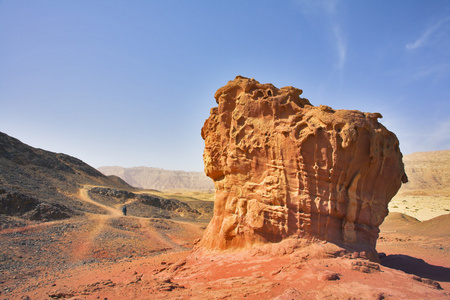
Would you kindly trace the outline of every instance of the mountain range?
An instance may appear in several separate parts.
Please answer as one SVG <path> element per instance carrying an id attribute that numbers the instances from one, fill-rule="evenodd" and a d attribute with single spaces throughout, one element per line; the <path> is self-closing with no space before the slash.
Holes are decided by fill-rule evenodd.
<path id="1" fill-rule="evenodd" d="M 163 190 L 177 189 L 200 190 L 204 190 L 208 191 L 214 189 L 213 181 L 202 172 L 173 171 L 149 167 L 137 167 L 127 168 L 116 166 L 107 166 L 98 168 L 99 171 L 108 176 L 114 175 L 122 179 L 129 184 L 139 188 Z"/>
<path id="2" fill-rule="evenodd" d="M 409 182 L 403 185 L 401 191 L 414 190 L 445 191 L 450 192 L 450 150 L 442 150 L 440 151 L 417 152 L 404 156 L 403 161 L 405 165 L 405 169 Z"/>

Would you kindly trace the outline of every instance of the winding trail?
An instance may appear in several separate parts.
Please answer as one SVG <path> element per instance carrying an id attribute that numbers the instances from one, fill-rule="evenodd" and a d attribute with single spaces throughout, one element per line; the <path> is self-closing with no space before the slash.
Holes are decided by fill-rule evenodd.
<path id="1" fill-rule="evenodd" d="M 102 208 L 108 211 L 111 216 L 120 216 L 123 214 L 122 213 L 119 209 L 113 208 L 109 206 L 102 204 L 91 199 L 89 195 L 88 194 L 88 189 L 85 187 L 81 188 L 80 187 L 78 194 L 78 198 L 83 201 L 87 202 Z"/>
<path id="2" fill-rule="evenodd" d="M 83 259 L 91 256 L 96 238 L 105 230 L 107 221 L 112 218 L 117 218 L 122 216 L 122 212 L 118 209 L 111 207 L 95 201 L 89 196 L 87 186 L 83 186 L 85 187 L 80 188 L 77 194 L 77 198 L 85 202 L 92 204 L 105 210 L 108 212 L 108 215 L 98 214 L 88 214 L 89 219 L 93 222 L 93 226 L 88 235 L 80 236 L 80 240 L 78 241 L 77 245 L 73 250 L 72 256 L 76 259 Z"/>
<path id="3" fill-rule="evenodd" d="M 184 251 L 186 248 L 178 244 L 164 233 L 157 230 L 150 224 L 150 219 L 148 218 L 128 215 L 129 216 L 124 217 L 120 207 L 136 202 L 139 199 L 131 199 L 124 203 L 117 204 L 113 207 L 97 202 L 90 197 L 88 191 L 92 186 L 88 185 L 78 189 L 77 198 L 83 201 L 94 205 L 107 211 L 108 215 L 100 214 L 88 214 L 89 218 L 94 224 L 88 235 L 82 236 L 74 250 L 73 257 L 79 259 L 90 257 L 93 250 L 96 239 L 102 232 L 108 228 L 108 220 L 116 218 L 125 218 L 137 221 L 139 225 L 139 229 L 136 233 L 144 237 L 150 241 L 155 241 L 163 247 L 162 251 L 170 249 L 177 251 Z M 171 221 L 175 223 L 185 223 L 183 222 Z"/>

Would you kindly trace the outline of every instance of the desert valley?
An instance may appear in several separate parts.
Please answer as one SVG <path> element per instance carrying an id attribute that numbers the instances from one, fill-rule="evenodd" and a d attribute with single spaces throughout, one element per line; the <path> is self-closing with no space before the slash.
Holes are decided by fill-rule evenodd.
<path id="1" fill-rule="evenodd" d="M 169 171 L 152 168 L 103 167 L 98 170 L 73 157 L 34 148 L 0 132 L 0 299 L 450 299 L 450 150 L 414 153 L 402 157 L 396 137 L 376 121 L 382 115 L 332 109 L 322 105 L 316 107 L 300 96 L 301 90 L 291 87 L 279 88 L 239 76 L 215 93 L 217 103 L 201 132 L 205 142 L 205 174 L 197 172 Z M 128 209 L 125 216 L 122 211 L 124 204 Z"/>

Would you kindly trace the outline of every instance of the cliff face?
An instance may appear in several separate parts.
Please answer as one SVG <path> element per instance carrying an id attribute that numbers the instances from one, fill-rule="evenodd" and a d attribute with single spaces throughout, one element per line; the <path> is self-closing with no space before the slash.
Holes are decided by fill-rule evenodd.
<path id="1" fill-rule="evenodd" d="M 202 136 L 205 141 L 204 161 L 206 174 L 214 180 L 216 192 L 214 216 L 199 246 L 209 249 L 223 249 L 246 248 L 256 243 L 277 242 L 289 236 L 310 236 L 329 241 L 352 245 L 358 245 L 374 251 L 380 225 L 388 213 L 387 205 L 403 183 L 407 181 L 396 136 L 377 121 L 382 116 L 378 113 L 364 113 L 353 110 L 334 110 L 326 106 L 313 107 L 307 99 L 300 97 L 302 90 L 291 87 L 276 88 L 271 84 L 261 84 L 255 80 L 238 76 L 216 92 L 215 97 L 219 107 L 213 108 L 202 129 Z"/>

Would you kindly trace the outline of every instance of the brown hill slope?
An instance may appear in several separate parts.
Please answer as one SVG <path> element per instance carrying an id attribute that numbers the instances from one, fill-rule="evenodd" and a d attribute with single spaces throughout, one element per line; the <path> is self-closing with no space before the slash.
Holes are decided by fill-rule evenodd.
<path id="1" fill-rule="evenodd" d="M 37 149 L 27 145 L 12 137 L 0 132 L 0 215 L 2 227 L 8 227 L 18 221 L 14 217 L 26 220 L 44 221 L 67 218 L 80 212 L 99 212 L 99 208 L 80 202 L 75 195 L 81 186 L 88 185 L 99 185 L 125 189 L 135 189 L 117 177 L 108 177 L 78 159 L 68 155 Z"/>
<path id="2" fill-rule="evenodd" d="M 381 232 L 394 232 L 407 234 L 412 235 L 417 235 L 430 237 L 430 236 L 442 238 L 448 238 L 450 235 L 450 214 L 442 215 L 426 221 L 420 221 L 415 218 L 402 213 L 395 212 L 391 212 L 385 219 L 383 223 L 380 227 Z"/>
<path id="3" fill-rule="evenodd" d="M 141 188 L 150 189 L 166 190 L 171 189 L 207 190 L 214 189 L 213 181 L 202 172 L 173 171 L 149 167 L 140 167 L 126 168 L 115 166 L 107 166 L 98 168 L 99 171 L 106 175 L 114 175 L 119 177 L 131 185 Z"/>

